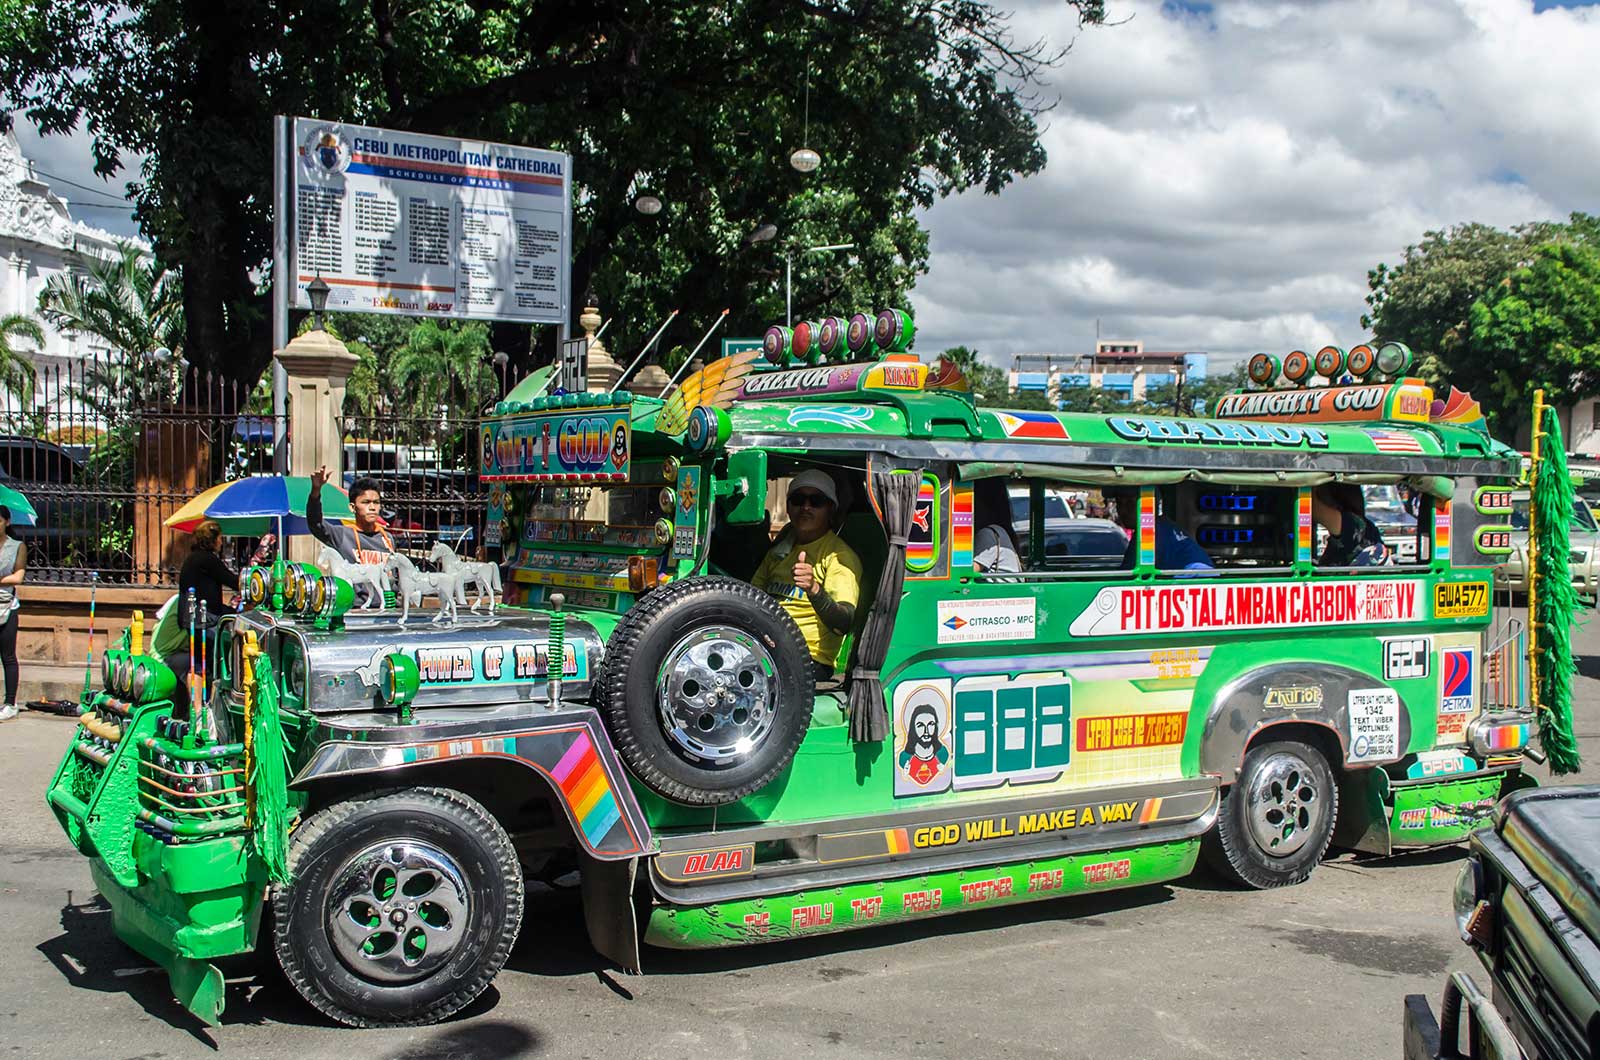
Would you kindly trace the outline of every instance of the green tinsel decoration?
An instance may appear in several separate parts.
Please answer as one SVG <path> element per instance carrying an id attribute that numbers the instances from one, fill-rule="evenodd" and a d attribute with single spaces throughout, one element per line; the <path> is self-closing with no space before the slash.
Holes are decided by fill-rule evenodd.
<path id="1" fill-rule="evenodd" d="M 1575 497 L 1567 466 L 1557 410 L 1547 407 L 1543 410 L 1548 425 L 1538 445 L 1539 459 L 1531 496 L 1537 539 L 1536 580 L 1534 594 L 1534 613 L 1529 617 L 1535 626 L 1540 742 L 1553 774 L 1576 773 L 1580 764 L 1572 711 L 1571 680 L 1575 667 L 1571 647 L 1571 625 L 1579 605 L 1570 575 L 1570 525 Z"/>
<path id="2" fill-rule="evenodd" d="M 254 766 L 250 781 L 255 791 L 253 841 L 273 883 L 286 884 L 291 881 L 287 865 L 287 779 L 288 759 L 281 721 L 279 695 L 271 662 L 264 653 L 255 659 L 256 694 L 251 728 Z"/>

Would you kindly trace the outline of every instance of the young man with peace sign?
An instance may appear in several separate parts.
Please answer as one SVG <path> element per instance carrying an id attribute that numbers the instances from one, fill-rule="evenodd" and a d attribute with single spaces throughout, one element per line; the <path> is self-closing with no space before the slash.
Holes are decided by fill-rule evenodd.
<path id="1" fill-rule="evenodd" d="M 858 556 L 832 529 L 838 506 L 838 489 L 829 473 L 814 468 L 791 478 L 787 500 L 789 527 L 770 550 L 752 578 L 752 584 L 778 598 L 804 636 L 813 661 L 816 680 L 831 678 L 842 638 L 850 630 L 859 598 L 862 569 Z"/>

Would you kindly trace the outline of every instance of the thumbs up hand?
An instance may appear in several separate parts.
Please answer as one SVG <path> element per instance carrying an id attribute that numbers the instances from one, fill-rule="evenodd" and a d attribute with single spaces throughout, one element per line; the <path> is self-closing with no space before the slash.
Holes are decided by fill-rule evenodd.
<path id="1" fill-rule="evenodd" d="M 792 572 L 793 583 L 809 596 L 814 595 L 818 586 L 816 581 L 814 566 L 806 561 L 806 553 L 802 550 L 797 556 Z"/>

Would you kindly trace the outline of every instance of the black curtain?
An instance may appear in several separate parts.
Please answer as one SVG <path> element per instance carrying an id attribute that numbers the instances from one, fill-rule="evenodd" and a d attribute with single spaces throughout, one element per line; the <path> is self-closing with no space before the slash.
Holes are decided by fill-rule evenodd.
<path id="1" fill-rule="evenodd" d="M 851 674 L 849 705 L 851 738 L 857 742 L 881 742 L 888 736 L 887 713 L 879 670 L 887 654 L 895 615 L 900 605 L 904 579 L 907 541 L 921 477 L 918 473 L 874 469 L 869 462 L 868 473 L 873 494 L 878 502 L 888 540 L 888 551 L 872 608 L 857 640 L 856 665 Z"/>

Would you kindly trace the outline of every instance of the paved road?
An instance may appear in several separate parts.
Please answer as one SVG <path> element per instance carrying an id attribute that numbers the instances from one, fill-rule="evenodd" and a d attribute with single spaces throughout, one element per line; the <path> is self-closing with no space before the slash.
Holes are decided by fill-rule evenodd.
<path id="1" fill-rule="evenodd" d="M 1076 900 L 953 916 L 937 922 L 712 954 L 647 951 L 645 977 L 613 976 L 590 957 L 575 901 L 553 894 L 534 903 L 509 966 L 484 998 L 447 1025 L 411 1031 L 347 1031 L 324 1022 L 269 971 L 256 978 L 248 962 L 232 970 L 225 1027 L 207 1030 L 171 1002 L 163 976 L 118 942 L 96 905 L 85 862 L 66 845 L 41 798 L 67 737 L 70 723 L 33 714 L 0 729 L 0 1057 L 84 1060 L 205 1056 L 362 1060 L 513 1057 L 730 1056 L 792 1058 L 1157 1057 L 1397 1057 L 1402 994 L 1424 990 L 1436 997 L 1447 970 L 1477 963 L 1456 938 L 1448 902 L 1461 854 L 1455 849 L 1381 860 L 1345 856 L 1326 862 L 1305 886 L 1258 894 L 1229 890 L 1205 878 Z M 1588 764 L 1578 780 L 1600 782 L 1600 626 L 1579 633 L 1578 727 Z"/>

